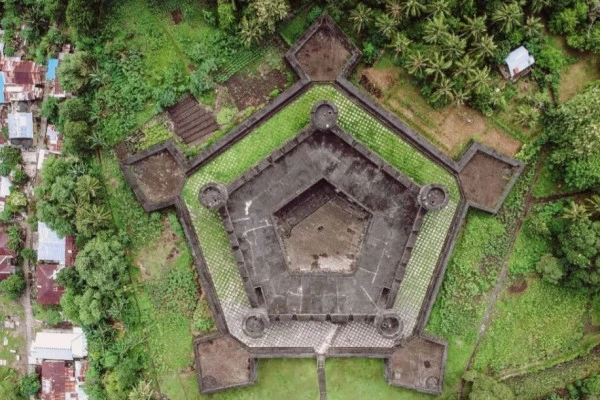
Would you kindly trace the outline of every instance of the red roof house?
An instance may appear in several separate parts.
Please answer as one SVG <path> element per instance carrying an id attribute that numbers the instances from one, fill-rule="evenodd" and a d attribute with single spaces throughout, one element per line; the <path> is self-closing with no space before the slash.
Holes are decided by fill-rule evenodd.
<path id="1" fill-rule="evenodd" d="M 85 380 L 85 373 L 87 369 L 87 361 L 81 361 L 70 362 L 62 361 L 43 361 L 41 371 L 41 400 L 87 400 L 88 397 L 83 390 L 83 384 Z"/>
<path id="2" fill-rule="evenodd" d="M 60 298 L 64 292 L 64 288 L 56 283 L 56 277 L 59 271 L 64 267 L 58 264 L 41 264 L 36 267 L 37 296 L 38 302 L 43 305 L 56 305 L 60 304 Z"/>
<path id="3" fill-rule="evenodd" d="M 15 271 L 14 260 L 17 254 L 8 248 L 9 238 L 7 233 L 2 229 L 0 229 L 0 281 L 6 279 L 12 275 Z"/>
<path id="4" fill-rule="evenodd" d="M 26 61 L 10 58 L 0 59 L 0 72 L 2 73 L 3 85 L 3 91 L 2 102 L 21 101 L 29 101 L 34 100 L 43 96 L 43 85 L 45 81 L 43 66 L 31 61 Z"/>

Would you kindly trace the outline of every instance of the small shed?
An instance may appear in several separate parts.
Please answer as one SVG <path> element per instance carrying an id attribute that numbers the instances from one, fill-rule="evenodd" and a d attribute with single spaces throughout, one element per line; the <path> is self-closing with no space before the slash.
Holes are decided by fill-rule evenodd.
<path id="1" fill-rule="evenodd" d="M 33 143 L 33 120 L 32 113 L 28 112 L 15 112 L 8 115 L 8 121 L 9 139 L 12 145 L 27 147 L 31 147 Z"/>
<path id="2" fill-rule="evenodd" d="M 509 54 L 505 60 L 506 67 L 508 71 L 508 76 L 504 76 L 511 80 L 514 80 L 520 76 L 524 75 L 529 72 L 531 68 L 535 62 L 534 58 L 524 46 L 520 46 L 520 47 L 514 50 Z"/>

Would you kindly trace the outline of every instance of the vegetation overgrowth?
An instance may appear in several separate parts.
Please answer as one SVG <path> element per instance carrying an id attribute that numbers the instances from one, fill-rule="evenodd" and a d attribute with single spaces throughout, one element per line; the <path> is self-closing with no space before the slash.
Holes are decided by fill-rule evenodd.
<path id="1" fill-rule="evenodd" d="M 266 53 L 265 41 L 289 15 L 291 5 L 285 0 L 218 1 L 214 4 L 200 4 L 192 0 L 135 0 L 111 1 L 5 0 L 1 8 L 5 56 L 21 53 L 41 64 L 67 43 L 75 44 L 76 52 L 64 59 L 58 72 L 62 87 L 78 96 L 62 102 L 49 97 L 42 105 L 40 112 L 64 134 L 65 159 L 49 159 L 42 170 L 33 225 L 39 219 L 61 234 L 74 234 L 81 252 L 74 267 L 59 278 L 67 288 L 62 307 L 65 316 L 83 325 L 89 340 L 90 362 L 86 386 L 91 399 L 138 399 L 158 385 L 174 399 L 198 395 L 194 375 L 177 373 L 190 365 L 191 333 L 213 329 L 205 300 L 199 297 L 188 248 L 179 239 L 177 256 L 167 262 L 170 268 L 145 280 L 143 269 L 134 267 L 134 253 L 159 239 L 166 228 L 160 213 L 145 214 L 124 180 L 115 155 L 108 150 L 189 91 L 208 105 L 216 105 L 218 85 Z M 424 98 L 434 107 L 464 103 L 492 117 L 495 125 L 526 144 L 519 156 L 532 164 L 549 154 L 533 194 L 540 198 L 575 190 L 583 192 L 579 196 L 534 206 L 520 230 L 510 261 L 507 285 L 527 282 L 523 293 L 502 292 L 493 319 L 473 360 L 476 373 L 499 374 L 508 371 L 532 372 L 579 354 L 590 359 L 568 371 L 543 370 L 521 379 L 507 379 L 506 384 L 520 398 L 538 398 L 575 380 L 569 391 L 571 398 L 597 396 L 597 378 L 581 380 L 598 369 L 588 348 L 596 343 L 595 330 L 599 324 L 600 235 L 597 193 L 600 183 L 599 92 L 596 84 L 558 105 L 564 70 L 574 63 L 573 50 L 600 53 L 600 7 L 586 0 L 461 2 L 429 0 L 301 2 L 304 6 L 280 27 L 281 36 L 290 45 L 322 11 L 332 16 L 362 49 L 366 64 L 374 63 L 386 49 L 394 54 L 392 62 L 406 70 Z M 534 172 L 531 168 L 514 190 L 498 216 L 472 212 L 457 245 L 427 331 L 448 339 L 450 348 L 445 397 L 454 397 L 476 341 L 482 316 L 524 212 Z M 316 397 L 314 369 L 309 363 L 269 361 L 260 367 L 261 380 L 254 389 L 223 394 L 222 399 L 296 393 L 295 367 L 308 388 L 301 396 Z M 393 162 L 402 163 L 418 183 L 440 175 L 408 150 L 398 147 L 368 123 L 355 135 Z M 521 96 L 495 72 L 510 50 L 524 44 L 537 60 L 531 77 L 537 84 L 532 92 Z M 15 372 L 0 367 L 0 398 L 18 398 L 36 392 L 31 375 L 20 383 Z M 465 376 L 469 398 L 511 397 L 502 384 L 478 374 Z M 0 173 L 22 186 L 26 180 L 18 153 L 5 146 L 0 152 Z M 336 384 L 365 371 L 380 371 L 380 360 L 343 361 L 339 365 L 355 365 L 356 373 L 329 378 L 342 394 L 348 386 Z M 15 189 L 8 198 L 2 221 L 10 220 L 28 207 L 27 197 Z M 145 126 L 140 150 L 170 137 L 162 124 Z M 233 176 L 242 172 L 248 159 L 261 156 L 254 147 L 236 150 L 230 171 Z M 18 274 L 0 284 L 3 297 L 19 298 L 24 288 L 24 278 Z M 305 119 L 290 115 L 275 122 L 293 133 L 308 123 Z M 17 228 L 10 228 L 10 246 L 19 250 L 23 238 Z M 234 111 L 223 107 L 218 115 L 220 121 L 231 126 Z M 364 392 L 393 396 L 400 391 L 381 386 Z M 274 389 L 262 372 L 280 377 L 283 383 Z M 569 53 L 547 33 L 559 35 L 570 49 Z M 44 319 L 57 322 L 57 313 L 49 313 Z M 268 146 L 283 138 L 272 134 Z M 169 222 L 169 229 L 178 230 L 176 223 Z M 347 129 L 358 120 L 346 120 Z M 365 388 L 377 385 L 366 379 Z"/>

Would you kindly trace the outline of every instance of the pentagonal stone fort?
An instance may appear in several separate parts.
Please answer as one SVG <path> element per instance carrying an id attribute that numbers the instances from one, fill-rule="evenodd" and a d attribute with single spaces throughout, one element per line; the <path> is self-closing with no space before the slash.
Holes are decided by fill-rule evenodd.
<path id="1" fill-rule="evenodd" d="M 422 335 L 459 230 L 469 206 L 496 213 L 524 166 L 520 163 L 474 142 L 459 162 L 450 159 L 352 85 L 346 78 L 361 54 L 328 16 L 321 16 L 285 55 L 301 80 L 231 132 L 191 160 L 185 160 L 170 141 L 122 160 L 122 170 L 147 211 L 175 205 L 193 252 L 202 286 L 211 306 L 219 333 L 195 340 L 196 368 L 201 391 L 205 393 L 252 384 L 256 379 L 256 361 L 261 358 L 286 357 L 316 357 L 322 397 L 326 397 L 324 364 L 326 357 L 377 357 L 385 360 L 385 379 L 392 385 L 433 393 L 441 393 L 446 359 L 446 342 Z M 157 201 L 135 171 L 140 162 L 166 150 L 178 164 L 177 173 L 187 176 L 186 184 Z M 492 166 L 501 172 L 481 171 Z"/>

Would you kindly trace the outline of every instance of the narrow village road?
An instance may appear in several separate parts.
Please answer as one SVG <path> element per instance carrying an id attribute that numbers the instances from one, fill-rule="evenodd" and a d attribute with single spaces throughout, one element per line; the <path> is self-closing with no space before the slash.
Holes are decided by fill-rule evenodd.
<path id="1" fill-rule="evenodd" d="M 20 302 L 23 308 L 25 317 L 24 324 L 25 322 L 26 342 L 26 353 L 24 357 L 27 364 L 28 373 L 34 372 L 35 366 L 29 364 L 28 359 L 29 353 L 33 339 L 34 332 L 34 322 L 31 301 L 31 281 L 29 278 L 30 268 L 30 264 L 28 260 L 24 260 L 23 264 L 23 268 L 25 276 L 26 287 L 23 295 L 20 300 Z M 21 229 L 26 230 L 25 248 L 31 248 L 33 236 L 32 231 L 28 223 L 24 222 L 20 222 Z"/>

